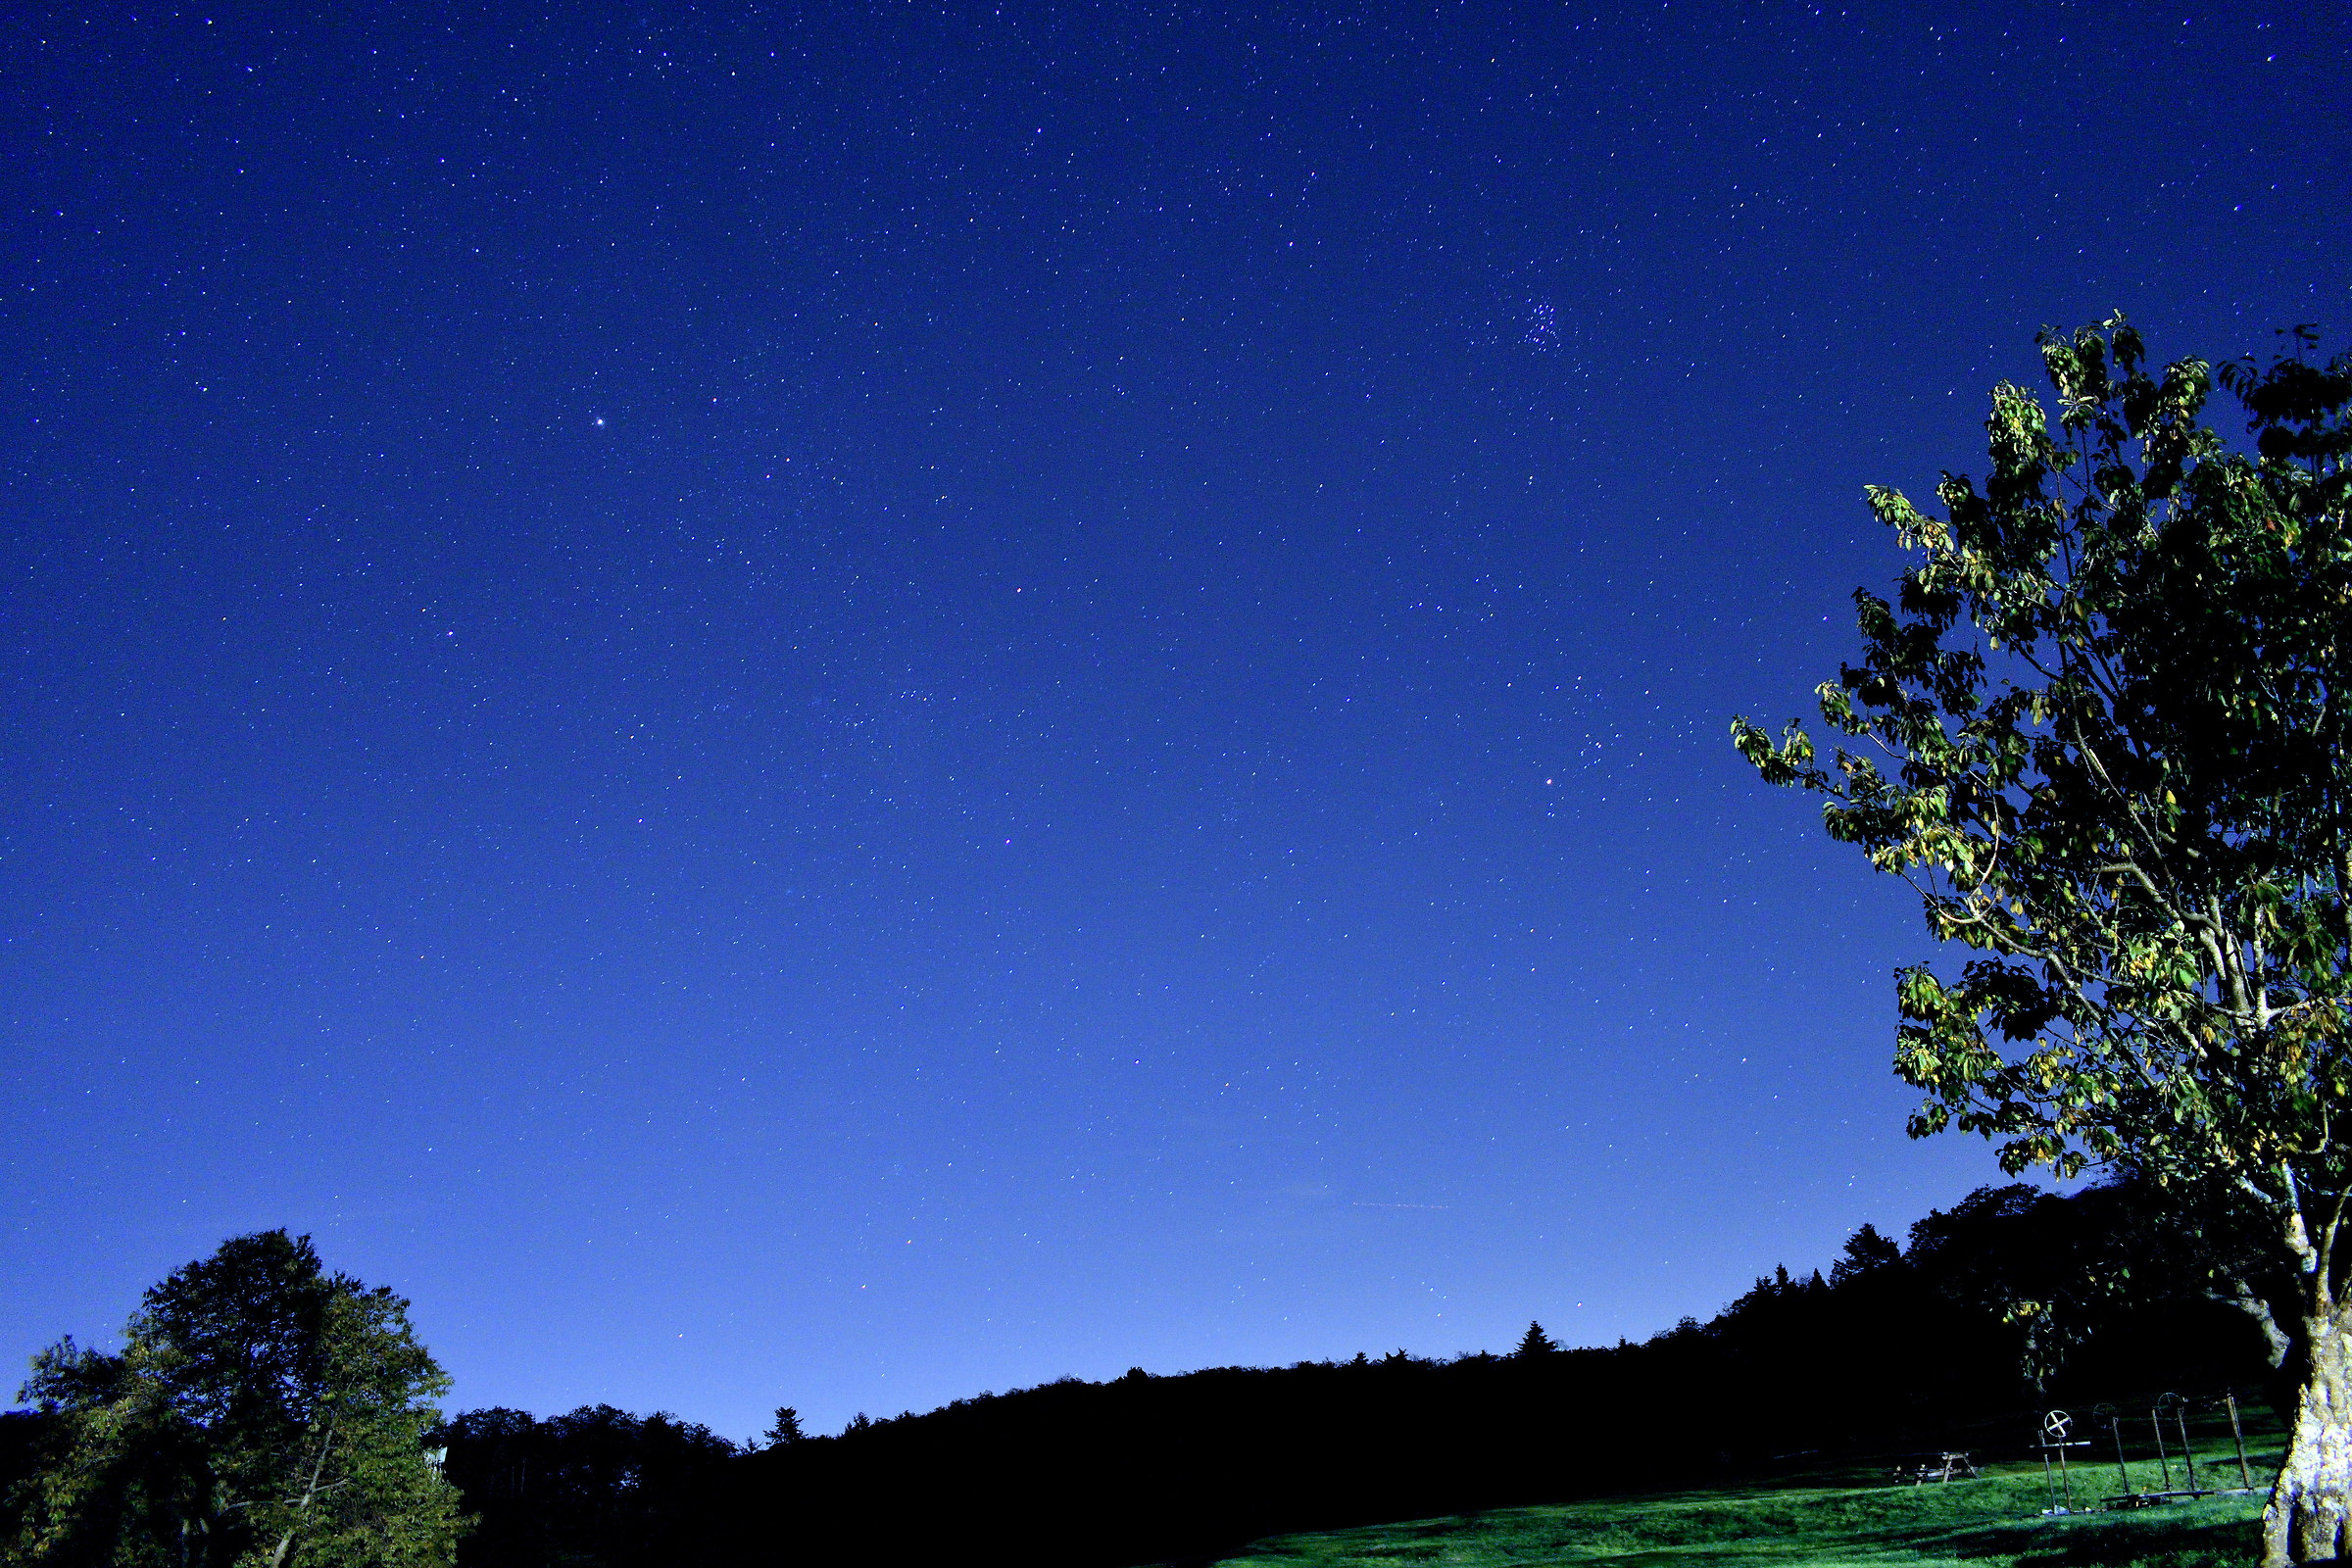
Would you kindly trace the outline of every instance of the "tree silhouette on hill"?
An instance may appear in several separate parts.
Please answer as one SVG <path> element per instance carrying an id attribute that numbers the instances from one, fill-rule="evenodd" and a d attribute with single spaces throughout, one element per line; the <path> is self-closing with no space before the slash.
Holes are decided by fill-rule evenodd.
<path id="1" fill-rule="evenodd" d="M 1902 1249 L 1866 1221 L 1845 1244 L 1840 1257 L 1833 1264 L 1830 1277 L 1835 1284 L 1901 1262 Z"/>

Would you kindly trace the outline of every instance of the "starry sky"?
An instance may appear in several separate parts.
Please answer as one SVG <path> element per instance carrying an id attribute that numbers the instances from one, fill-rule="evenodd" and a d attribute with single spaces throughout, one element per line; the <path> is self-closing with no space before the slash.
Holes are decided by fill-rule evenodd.
<path id="1" fill-rule="evenodd" d="M 0 1352 L 110 1336 L 145 1285 L 237 1231 L 312 1232 L 329 1262 L 403 1291 L 466 1406 L 667 1408 L 741 1438 L 791 1402 L 817 1428 L 1060 1376 L 1507 1346 L 1531 1317 L 1573 1344 L 1639 1337 L 1995 1178 L 1980 1145 L 1903 1139 L 1888 971 L 1928 951 L 1915 910 L 1735 757 L 1730 716 L 1791 717 L 1854 641 L 1846 595 L 1899 569 L 1859 490 L 1977 467 L 1988 387 L 2036 375 L 2033 331 L 2128 311 L 2161 356 L 2269 354 L 2275 327 L 2352 315 L 2352 19 L 2332 5 L 1651 4 L 238 5 L 20 7 L 0 28 Z"/>

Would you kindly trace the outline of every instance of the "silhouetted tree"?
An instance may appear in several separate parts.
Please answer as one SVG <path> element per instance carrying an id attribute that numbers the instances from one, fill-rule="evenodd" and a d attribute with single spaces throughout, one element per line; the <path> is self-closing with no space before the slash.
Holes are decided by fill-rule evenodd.
<path id="1" fill-rule="evenodd" d="M 735 1446 L 703 1426 L 661 1413 L 643 1417 L 601 1403 L 539 1421 L 516 1409 L 467 1411 L 446 1427 L 446 1472 L 480 1517 L 479 1529 L 466 1542 L 460 1561 L 491 1568 L 544 1568 L 595 1564 L 610 1568 L 663 1568 L 675 1562 L 702 1560 L 728 1465 L 739 1456 Z"/>
<path id="2" fill-rule="evenodd" d="M 1527 1330 L 1518 1343 L 1513 1353 L 1518 1357 L 1529 1358 L 1553 1354 L 1561 1348 L 1545 1334 L 1539 1322 L 1531 1321 Z"/>
<path id="3" fill-rule="evenodd" d="M 1846 1280 L 1899 1263 L 1902 1257 L 1902 1249 L 1866 1222 L 1845 1242 L 1840 1257 L 1833 1263 L 1830 1276 L 1833 1283 L 1842 1283 Z"/>

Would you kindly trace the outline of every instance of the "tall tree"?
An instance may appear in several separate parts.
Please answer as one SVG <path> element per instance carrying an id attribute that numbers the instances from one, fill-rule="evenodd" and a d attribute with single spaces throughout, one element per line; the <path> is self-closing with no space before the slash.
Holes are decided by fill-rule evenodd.
<path id="1" fill-rule="evenodd" d="M 1539 1322 L 1531 1321 L 1527 1330 L 1518 1343 L 1513 1353 L 1520 1358 L 1534 1358 L 1551 1354 L 1559 1350 L 1559 1346 L 1547 1335 Z"/>
<path id="2" fill-rule="evenodd" d="M 2182 360 L 2151 372 L 2139 334 L 2120 318 L 2039 343 L 2059 404 L 2055 430 L 2036 396 L 2007 383 L 1992 392 L 1986 483 L 1946 474 L 1937 518 L 1888 488 L 1867 491 L 1874 512 L 1918 558 L 1891 602 L 1857 591 L 1863 657 L 1817 690 L 1823 720 L 1842 739 L 1827 764 L 1796 723 L 1776 740 L 1742 717 L 1735 742 L 1767 780 L 1821 794 L 1827 830 L 1919 891 L 1933 936 L 1979 950 L 1954 975 L 1922 964 L 1899 971 L 1896 1072 L 1926 1093 L 1913 1135 L 1957 1128 L 1997 1140 L 2005 1167 L 2117 1165 L 2144 1174 L 2184 1205 L 2233 1204 L 2262 1222 L 2268 1265 L 2221 1282 L 2224 1293 L 2269 1323 L 2299 1380 L 2291 1443 L 2265 1519 L 2265 1563 L 2332 1558 L 2352 1545 L 2352 1246 L 2339 1246 L 2352 1188 L 2352 1150 L 2336 1120 L 2352 1106 L 2346 1008 L 2352 993 L 2352 535 L 2351 358 L 2314 365 L 2308 329 L 2269 368 Z M 2202 420 L 2217 378 L 2242 405 L 2253 441 L 2233 444 Z"/>
<path id="3" fill-rule="evenodd" d="M 148 1291 L 114 1356 L 64 1342 L 39 1355 L 22 1396 L 51 1417 L 60 1436 L 20 1503 L 21 1528 L 4 1560 L 26 1564 L 172 1565 L 175 1568 L 437 1568 L 450 1562 L 461 1527 L 456 1495 L 429 1463 L 423 1443 L 448 1381 L 413 1335 L 401 1298 L 323 1269 L 309 1240 L 273 1231 L 234 1239 Z"/>
<path id="4" fill-rule="evenodd" d="M 1840 1257 L 1832 1265 L 1831 1280 L 1836 1283 L 1892 1266 L 1901 1261 L 1901 1250 L 1896 1244 L 1876 1230 L 1875 1225 L 1865 1222 L 1844 1244 Z"/>

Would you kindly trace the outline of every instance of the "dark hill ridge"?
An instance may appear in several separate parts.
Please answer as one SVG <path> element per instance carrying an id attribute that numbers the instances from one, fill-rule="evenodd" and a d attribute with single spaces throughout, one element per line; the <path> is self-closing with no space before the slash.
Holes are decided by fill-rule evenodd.
<path id="1" fill-rule="evenodd" d="M 1865 1226 L 1826 1275 L 1774 1272 L 1705 1324 L 1690 1319 L 1640 1344 L 1438 1360 L 1407 1355 L 1052 1383 L 746 1452 L 692 1424 L 594 1407 L 544 1422 L 513 1411 L 473 1411 L 452 1423 L 449 1470 L 483 1522 L 463 1555 L 477 1568 L 694 1563 L 926 1563 L 1017 1560 L 1043 1568 L 1092 1568 L 1210 1558 L 1264 1535 L 1710 1480 L 1782 1457 L 1962 1446 L 2020 1452 L 2034 1409 L 2125 1390 L 2259 1388 L 2268 1372 L 2251 1321 L 2204 1294 L 2198 1254 L 2127 1187 L 2058 1198 L 2021 1186 L 1984 1190 L 1915 1225 L 1902 1249 Z"/>

